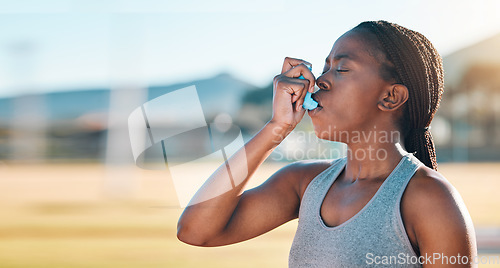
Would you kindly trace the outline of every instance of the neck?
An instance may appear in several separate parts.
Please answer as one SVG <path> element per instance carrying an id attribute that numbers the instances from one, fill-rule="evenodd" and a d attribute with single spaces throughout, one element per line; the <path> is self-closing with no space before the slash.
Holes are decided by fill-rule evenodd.
<path id="1" fill-rule="evenodd" d="M 347 162 L 344 174 L 344 178 L 349 181 L 355 182 L 356 180 L 379 179 L 385 179 L 399 163 L 402 157 L 406 152 L 399 142 L 387 143 L 372 142 L 370 143 L 356 143 L 348 144 L 347 158 Z"/>

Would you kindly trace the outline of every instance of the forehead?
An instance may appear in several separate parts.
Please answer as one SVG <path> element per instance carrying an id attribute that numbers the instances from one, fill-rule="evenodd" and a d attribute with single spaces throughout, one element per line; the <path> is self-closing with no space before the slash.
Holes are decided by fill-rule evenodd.
<path id="1" fill-rule="evenodd" d="M 352 61 L 363 63 L 375 63 L 379 62 L 380 51 L 375 42 L 369 38 L 368 34 L 356 31 L 348 31 L 338 39 L 334 44 L 326 60 L 328 62 L 333 62 L 338 61 L 342 59 L 346 59 Z"/>

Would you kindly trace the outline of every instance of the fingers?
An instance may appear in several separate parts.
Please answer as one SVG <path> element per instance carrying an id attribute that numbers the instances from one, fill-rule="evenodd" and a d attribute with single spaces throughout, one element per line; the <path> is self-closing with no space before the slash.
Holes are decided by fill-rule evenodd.
<path id="1" fill-rule="evenodd" d="M 302 106 L 304 102 L 306 94 L 307 94 L 308 90 L 302 90 L 300 95 L 297 99 L 296 106 L 298 106 L 296 110 L 299 111 L 303 108 Z"/>
<path id="2" fill-rule="evenodd" d="M 302 104 L 304 100 L 305 95 L 309 86 L 308 80 L 303 79 L 299 79 L 291 77 L 288 77 L 284 75 L 277 75 L 274 79 L 274 89 L 285 92 L 291 96 L 291 104 L 295 104 L 294 110 L 299 111 L 302 109 Z"/>
<path id="3" fill-rule="evenodd" d="M 291 103 L 294 111 L 299 111 L 304 110 L 302 106 L 304 102 L 305 95 L 309 92 L 314 92 L 315 78 L 310 69 L 311 64 L 304 60 L 286 57 L 283 64 L 282 73 L 274 78 L 274 88 L 281 91 L 282 93 L 286 92 L 291 98 Z"/>
<path id="4" fill-rule="evenodd" d="M 314 92 L 315 78 L 314 76 L 307 65 L 303 63 L 302 63 L 282 74 L 290 77 L 297 78 L 303 75 L 304 79 L 304 80 L 308 81 L 308 84 L 306 90 L 312 93 Z"/>
<path id="5" fill-rule="evenodd" d="M 306 61 L 299 59 L 292 58 L 288 57 L 286 57 L 284 61 L 281 73 L 282 74 L 288 71 L 298 65 L 302 63 L 306 64 L 304 65 L 312 66 L 312 64 Z"/>

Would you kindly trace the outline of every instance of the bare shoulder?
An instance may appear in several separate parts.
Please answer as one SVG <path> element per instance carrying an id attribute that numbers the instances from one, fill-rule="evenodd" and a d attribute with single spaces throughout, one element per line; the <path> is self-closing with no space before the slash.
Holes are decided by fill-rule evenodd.
<path id="1" fill-rule="evenodd" d="M 421 254 L 424 252 L 431 252 L 438 250 L 452 252 L 457 252 L 471 256 L 475 250 L 475 236 L 472 221 L 465 205 L 460 195 L 453 185 L 440 173 L 425 166 L 418 169 L 408 184 L 401 201 L 401 207 L 402 213 L 409 237 L 415 236 Z"/>
<path id="2" fill-rule="evenodd" d="M 279 170 L 276 174 L 283 175 L 288 178 L 289 181 L 294 184 L 295 188 L 300 199 L 301 199 L 307 187 L 312 180 L 318 175 L 329 167 L 330 167 L 333 162 L 332 160 L 300 160 L 302 161 L 297 161 L 286 166 Z"/>
<path id="3" fill-rule="evenodd" d="M 453 185 L 440 173 L 422 165 L 416 172 L 409 182 L 402 199 L 402 205 L 406 205 L 406 207 L 411 207 L 413 211 L 421 216 L 430 216 L 440 210 L 452 210 L 456 211 L 462 209 L 466 209 L 463 201 L 460 195 Z"/>

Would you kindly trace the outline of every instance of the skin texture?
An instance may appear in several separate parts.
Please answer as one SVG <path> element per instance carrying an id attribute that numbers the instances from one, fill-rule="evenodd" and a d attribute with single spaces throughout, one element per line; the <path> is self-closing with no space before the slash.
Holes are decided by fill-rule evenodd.
<path id="1" fill-rule="evenodd" d="M 243 182 L 232 190 L 210 200 L 187 207 L 179 220 L 178 227 L 178 238 L 185 243 L 201 246 L 221 246 L 246 240 L 255 237 L 298 217 L 298 211 L 303 194 L 310 181 L 330 165 L 325 161 L 298 161 L 283 168 L 274 174 L 261 186 L 243 192 L 245 184 L 277 145 L 291 132 L 304 116 L 305 111 L 301 108 L 306 91 L 312 91 L 315 83 L 321 90 L 313 95 L 321 107 L 308 112 L 313 121 L 315 133 L 319 138 L 343 142 L 349 146 L 346 166 L 328 192 L 321 207 L 321 215 L 326 225 L 336 226 L 350 219 L 366 205 L 405 153 L 402 139 L 381 142 L 372 135 L 368 138 L 354 141 L 351 137 L 358 133 L 369 133 L 374 131 L 399 132 L 397 121 L 401 115 L 401 110 L 408 98 L 408 89 L 403 85 L 382 78 L 380 69 L 386 58 L 377 53 L 370 36 L 363 32 L 349 31 L 336 41 L 326 60 L 322 75 L 316 79 L 306 66 L 310 64 L 300 59 L 285 58 L 281 74 L 274 78 L 273 119 L 257 134 L 232 158 L 248 163 L 248 175 L 238 180 Z M 401 213 L 408 237 L 416 253 L 422 255 L 431 255 L 436 252 L 449 256 L 468 256 L 470 261 L 477 254 L 475 237 L 471 219 L 459 194 L 441 174 L 424 166 L 419 169 L 410 181 L 402 197 Z M 375 152 L 380 150 L 386 152 L 386 158 L 366 157 L 370 151 Z M 215 182 L 223 177 L 216 171 L 209 179 Z M 446 267 L 438 263 L 427 267 Z M 305 80 L 296 79 L 301 75 L 305 76 Z"/>

